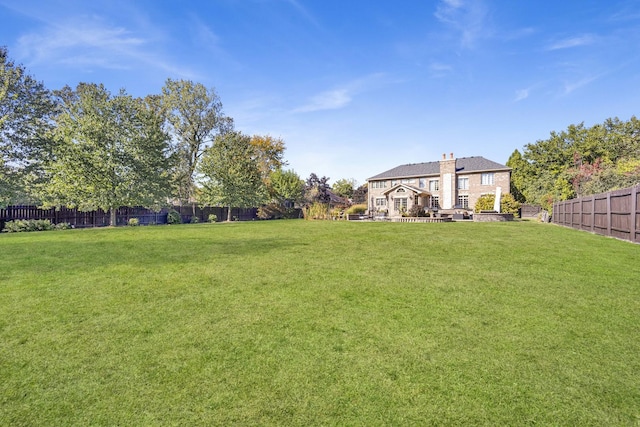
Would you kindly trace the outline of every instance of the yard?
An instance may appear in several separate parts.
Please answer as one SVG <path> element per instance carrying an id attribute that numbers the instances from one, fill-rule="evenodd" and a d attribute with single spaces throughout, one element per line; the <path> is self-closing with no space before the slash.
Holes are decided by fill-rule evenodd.
<path id="1" fill-rule="evenodd" d="M 0 235 L 0 425 L 300 425 L 637 425 L 640 421 L 640 246 L 555 226 L 531 222 L 430 224 L 315 222 L 296 220 L 76 230 Z"/>

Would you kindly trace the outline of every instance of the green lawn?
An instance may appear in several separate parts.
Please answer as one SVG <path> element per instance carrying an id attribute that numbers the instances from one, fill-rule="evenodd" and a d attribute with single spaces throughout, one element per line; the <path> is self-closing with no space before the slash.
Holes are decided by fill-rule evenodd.
<path id="1" fill-rule="evenodd" d="M 0 426 L 120 425 L 411 425 L 638 425 L 640 421 L 640 246 L 551 225 L 531 222 L 426 224 L 271 221 L 261 222 L 100 229 L 0 235 Z"/>

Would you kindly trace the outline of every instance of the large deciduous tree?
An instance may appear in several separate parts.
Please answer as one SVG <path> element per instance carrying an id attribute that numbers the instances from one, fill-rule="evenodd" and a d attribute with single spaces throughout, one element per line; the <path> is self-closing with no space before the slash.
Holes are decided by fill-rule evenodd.
<path id="1" fill-rule="evenodd" d="M 275 138 L 268 135 L 264 136 L 258 135 L 253 135 L 251 138 L 251 143 L 254 147 L 255 151 L 255 156 L 257 160 L 261 174 L 266 185 L 269 185 L 270 176 L 272 172 L 282 169 L 287 163 L 284 159 L 285 144 L 281 138 Z"/>
<path id="2" fill-rule="evenodd" d="M 292 207 L 298 202 L 302 200 L 304 188 L 304 182 L 295 171 L 278 169 L 271 174 L 270 180 L 272 195 L 276 202 L 283 206 Z"/>
<path id="3" fill-rule="evenodd" d="M 131 97 L 123 91 L 113 97 L 102 85 L 80 83 L 74 92 L 69 86 L 56 93 L 60 101 L 61 111 L 56 118 L 56 127 L 53 132 L 54 143 L 52 155 L 44 167 L 48 180 L 39 187 L 45 206 L 74 206 L 82 210 L 102 209 L 110 212 L 110 225 L 116 225 L 116 209 L 121 206 L 137 206 L 156 207 L 165 203 L 170 190 L 169 136 L 162 130 L 162 119 L 152 98 L 146 100 Z"/>
<path id="4" fill-rule="evenodd" d="M 46 135 L 51 126 L 51 116 L 55 110 L 55 103 L 50 93 L 43 85 L 28 74 L 23 66 L 17 64 L 9 58 L 7 49 L 0 46 L 0 204 L 6 204 L 16 201 L 18 197 L 24 197 L 25 191 L 23 180 L 28 173 L 36 173 L 43 158 L 48 158 L 50 145 Z"/>
<path id="5" fill-rule="evenodd" d="M 176 80 L 168 79 L 162 90 L 162 104 L 166 111 L 169 131 L 173 140 L 177 161 L 174 171 L 174 189 L 177 199 L 181 202 L 194 202 L 196 195 L 196 172 L 205 148 L 212 144 L 216 136 L 225 134 L 233 129 L 233 120 L 223 114 L 222 103 L 214 88 L 207 89 L 204 85 L 187 80 Z"/>
<path id="6" fill-rule="evenodd" d="M 227 221 L 231 221 L 231 211 L 233 207 L 242 208 L 257 207 L 266 201 L 266 191 L 254 145 L 251 142 L 251 138 L 238 132 L 233 131 L 219 135 L 211 146 L 205 150 L 197 170 L 202 176 L 200 194 L 200 200 L 206 204 L 224 206 L 228 207 L 228 214 Z"/>

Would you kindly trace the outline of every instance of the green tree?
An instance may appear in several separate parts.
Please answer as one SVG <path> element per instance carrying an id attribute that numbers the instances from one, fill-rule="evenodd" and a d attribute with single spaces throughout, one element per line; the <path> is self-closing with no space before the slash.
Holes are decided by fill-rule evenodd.
<path id="1" fill-rule="evenodd" d="M 280 138 L 275 138 L 268 135 L 264 136 L 258 135 L 253 135 L 251 138 L 251 144 L 254 146 L 256 159 L 258 163 L 264 183 L 268 185 L 271 173 L 281 169 L 288 164 L 284 159 L 284 154 L 285 146 L 284 141 Z"/>
<path id="2" fill-rule="evenodd" d="M 227 221 L 231 221 L 231 209 L 235 207 L 240 208 L 257 207 L 266 201 L 266 191 L 255 149 L 251 142 L 251 138 L 238 132 L 233 131 L 217 136 L 213 145 L 205 150 L 197 171 L 202 175 L 200 196 L 200 200 L 205 204 L 225 206 L 229 208 Z"/>
<path id="3" fill-rule="evenodd" d="M 365 182 L 365 183 L 355 189 L 352 195 L 352 200 L 354 204 L 367 204 L 368 190 L 368 183 Z"/>
<path id="4" fill-rule="evenodd" d="M 353 197 L 354 190 L 357 186 L 357 183 L 355 179 L 351 178 L 352 179 L 340 179 L 335 182 L 332 187 L 333 192 L 338 195 L 345 198 L 350 199 Z"/>
<path id="5" fill-rule="evenodd" d="M 274 199 L 281 205 L 293 206 L 296 203 L 301 201 L 302 199 L 304 188 L 304 181 L 292 170 L 285 170 L 279 169 L 271 173 L 270 181 Z"/>
<path id="6" fill-rule="evenodd" d="M 628 170 L 618 165 L 632 164 L 640 159 L 640 121 L 634 116 L 628 121 L 622 121 L 617 118 L 608 119 L 602 124 L 586 127 L 583 123 L 568 126 L 566 130 L 559 132 L 551 132 L 550 138 L 526 145 L 521 158 L 515 151 L 507 164 L 512 168 L 512 192 L 519 200 L 539 204 L 546 208 L 550 208 L 553 201 L 560 200 L 602 192 L 634 185 L 638 182 L 634 169 Z"/>
<path id="7" fill-rule="evenodd" d="M 524 193 L 526 185 L 527 174 L 529 173 L 529 164 L 522 156 L 519 150 L 516 149 L 511 155 L 505 165 L 512 168 L 510 183 L 510 192 L 517 201 L 522 202 L 526 200 Z"/>
<path id="8" fill-rule="evenodd" d="M 110 212 L 110 225 L 116 225 L 115 210 L 121 206 L 134 206 L 157 207 L 165 203 L 170 189 L 169 171 L 171 166 L 167 153 L 169 146 L 169 137 L 161 128 L 162 123 L 155 110 L 147 101 L 127 95 L 123 90 L 114 97 L 101 85 L 80 83 L 74 92 L 69 86 L 56 93 L 60 100 L 61 112 L 56 118 L 56 127 L 53 132 L 54 143 L 51 157 L 45 165 L 47 180 L 38 187 L 45 206 L 70 206 L 85 210 L 102 209 Z"/>
<path id="9" fill-rule="evenodd" d="M 187 80 L 176 80 L 168 79 L 162 90 L 162 103 L 167 115 L 168 130 L 174 142 L 174 149 L 177 160 L 173 173 L 175 195 L 180 202 L 193 202 L 196 197 L 196 189 L 195 182 L 198 165 L 206 147 L 210 146 L 216 137 L 232 130 L 233 126 L 233 120 L 223 114 L 222 103 L 214 88 L 208 90 L 204 85 Z"/>
<path id="10" fill-rule="evenodd" d="M 51 117 L 55 111 L 55 103 L 50 92 L 43 85 L 28 74 L 23 66 L 17 64 L 9 58 L 7 49 L 0 46 L 0 205 L 14 202 L 19 198 L 24 198 L 26 191 L 24 181 L 26 174 L 39 174 L 40 167 L 43 159 L 48 158 L 50 154 L 50 143 L 46 136 L 51 127 Z"/>

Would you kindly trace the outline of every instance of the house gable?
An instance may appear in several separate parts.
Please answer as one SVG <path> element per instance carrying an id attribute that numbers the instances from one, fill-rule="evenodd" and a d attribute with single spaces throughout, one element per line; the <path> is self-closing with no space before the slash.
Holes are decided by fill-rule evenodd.
<path id="1" fill-rule="evenodd" d="M 412 194 L 422 196 L 427 196 L 431 194 L 423 189 L 412 186 L 405 184 L 398 184 L 381 193 L 382 195 L 387 196 L 392 193 L 397 192 L 401 189 Z"/>

